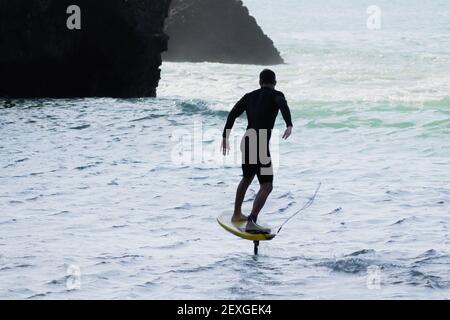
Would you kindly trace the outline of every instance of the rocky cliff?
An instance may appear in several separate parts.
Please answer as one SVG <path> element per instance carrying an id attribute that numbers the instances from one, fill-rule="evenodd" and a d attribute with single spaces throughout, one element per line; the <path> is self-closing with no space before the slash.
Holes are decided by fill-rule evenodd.
<path id="1" fill-rule="evenodd" d="M 166 23 L 166 33 L 170 36 L 169 47 L 168 51 L 163 55 L 163 59 L 169 61 L 179 61 L 200 62 L 204 61 L 228 63 L 251 64 L 270 65 L 283 63 L 282 58 L 269 37 L 265 35 L 253 17 L 249 15 L 248 9 L 238 0 L 172 0 L 171 10 Z"/>
<path id="2" fill-rule="evenodd" d="M 170 8 L 170 16 L 167 20 L 167 31 L 170 35 L 170 49 L 164 59 L 179 61 L 210 61 L 230 63 L 275 64 L 283 62 L 273 43 L 263 32 L 240 0 L 174 0 L 171 7 L 171 0 L 0 0 L 0 97 L 91 97 L 95 96 L 130 97 L 155 96 L 160 77 L 161 53 L 167 49 L 168 38 L 164 32 L 164 23 Z M 74 4 L 80 9 L 75 20 L 80 23 L 74 28 L 74 12 L 67 9 Z"/>
<path id="3" fill-rule="evenodd" d="M 167 46 L 167 38 L 163 32 L 163 25 L 169 9 L 170 0 L 0 0 L 0 97 L 49 97 L 102 96 L 125 97 L 155 96 L 160 75 L 161 53 Z M 69 5 L 77 5 L 80 9 L 81 29 L 68 30 L 67 21 L 72 15 L 67 13 Z"/>

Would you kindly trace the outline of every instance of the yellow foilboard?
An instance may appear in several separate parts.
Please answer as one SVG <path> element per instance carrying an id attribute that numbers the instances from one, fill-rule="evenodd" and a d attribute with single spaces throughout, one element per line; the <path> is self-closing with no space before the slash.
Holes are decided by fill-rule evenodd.
<path id="1" fill-rule="evenodd" d="M 247 240 L 256 241 L 265 241 L 272 240 L 276 235 L 270 227 L 265 226 L 263 227 L 271 229 L 271 234 L 253 234 L 245 232 L 246 221 L 242 222 L 232 222 L 231 220 L 232 214 L 225 213 L 218 217 L 217 220 L 220 226 L 221 226 L 227 231 L 239 237 Z"/>

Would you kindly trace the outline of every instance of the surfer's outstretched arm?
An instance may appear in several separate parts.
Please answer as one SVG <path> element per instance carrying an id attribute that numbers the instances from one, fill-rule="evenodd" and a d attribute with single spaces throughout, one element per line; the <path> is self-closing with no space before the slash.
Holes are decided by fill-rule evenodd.
<path id="1" fill-rule="evenodd" d="M 287 128 L 283 135 L 283 139 L 288 139 L 292 132 L 292 128 L 293 126 L 292 122 L 291 113 L 285 97 L 284 94 L 280 93 L 276 98 L 276 102 L 281 112 Z"/>
<path id="2" fill-rule="evenodd" d="M 246 96 L 245 96 L 240 100 L 239 100 L 233 108 L 228 115 L 227 122 L 225 125 L 225 129 L 223 129 L 223 135 L 221 135 L 225 138 L 229 138 L 230 134 L 232 127 L 233 129 L 234 121 L 241 116 L 244 112 L 246 108 Z"/>

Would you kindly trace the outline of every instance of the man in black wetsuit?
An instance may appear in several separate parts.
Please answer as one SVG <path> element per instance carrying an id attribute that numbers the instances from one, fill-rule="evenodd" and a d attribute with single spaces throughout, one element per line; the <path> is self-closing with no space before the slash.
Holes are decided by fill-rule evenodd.
<path id="1" fill-rule="evenodd" d="M 286 131 L 284 132 L 283 139 L 287 139 L 291 134 L 293 125 L 292 124 L 290 111 L 283 93 L 275 90 L 276 82 L 276 76 L 273 71 L 266 69 L 260 73 L 260 84 L 261 88 L 245 95 L 233 108 L 229 114 L 223 133 L 222 149 L 225 156 L 229 151 L 229 136 L 236 118 L 240 116 L 245 110 L 248 121 L 247 131 L 242 140 L 241 144 L 243 177 L 237 189 L 236 195 L 234 213 L 231 221 L 235 222 L 248 221 L 246 227 L 246 232 L 253 233 L 269 233 L 270 230 L 265 229 L 257 224 L 257 218 L 267 199 L 273 188 L 273 169 L 270 156 L 269 145 L 272 130 L 279 111 L 281 112 L 287 127 Z M 241 210 L 242 204 L 247 190 L 256 175 L 260 184 L 260 189 L 254 201 L 253 208 L 249 217 L 244 216 Z"/>

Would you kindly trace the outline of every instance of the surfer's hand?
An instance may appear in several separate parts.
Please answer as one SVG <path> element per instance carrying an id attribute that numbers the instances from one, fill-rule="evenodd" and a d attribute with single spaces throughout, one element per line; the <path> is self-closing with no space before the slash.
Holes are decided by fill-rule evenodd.
<path id="1" fill-rule="evenodd" d="M 282 138 L 286 140 L 289 138 L 292 132 L 292 127 L 287 127 L 287 128 L 284 133 Z"/>
<path id="2" fill-rule="evenodd" d="M 228 153 L 229 154 L 230 149 L 229 140 L 227 138 L 223 138 L 221 146 L 222 152 L 225 157 Z"/>

